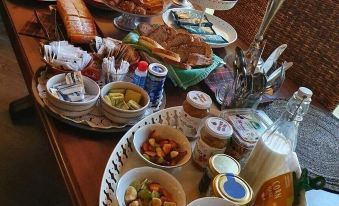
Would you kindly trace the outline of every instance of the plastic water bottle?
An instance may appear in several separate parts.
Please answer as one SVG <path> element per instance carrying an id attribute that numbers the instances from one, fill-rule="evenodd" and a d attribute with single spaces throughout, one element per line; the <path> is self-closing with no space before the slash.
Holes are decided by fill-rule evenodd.
<path id="1" fill-rule="evenodd" d="M 145 86 L 147 74 L 148 64 L 146 61 L 140 61 L 136 70 L 135 71 L 133 79 L 133 83 L 141 87 L 142 88 L 146 87 Z"/>

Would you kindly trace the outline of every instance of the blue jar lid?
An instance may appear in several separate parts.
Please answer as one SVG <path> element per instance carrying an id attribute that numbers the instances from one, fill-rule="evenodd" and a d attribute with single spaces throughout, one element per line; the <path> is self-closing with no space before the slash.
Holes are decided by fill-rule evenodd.
<path id="1" fill-rule="evenodd" d="M 215 177 L 213 181 L 213 190 L 216 196 L 218 196 L 228 200 L 236 204 L 246 204 L 250 202 L 252 198 L 253 194 L 253 192 L 251 188 L 247 182 L 238 176 L 231 173 L 226 173 L 228 174 L 220 174 Z"/>

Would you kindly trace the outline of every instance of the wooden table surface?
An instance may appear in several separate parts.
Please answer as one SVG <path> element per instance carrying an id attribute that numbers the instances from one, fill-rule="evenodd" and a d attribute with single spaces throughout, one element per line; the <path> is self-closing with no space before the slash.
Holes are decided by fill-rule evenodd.
<path id="1" fill-rule="evenodd" d="M 35 106 L 48 138 L 69 193 L 74 205 L 98 205 L 99 194 L 102 175 L 108 159 L 117 142 L 122 137 L 123 133 L 116 133 L 106 134 L 90 132 L 74 128 L 59 122 L 46 114 L 36 103 Z M 34 38 L 19 34 L 20 30 L 28 20 L 32 18 L 34 9 L 47 11 L 48 3 L 35 1 L 2 0 L 0 6 L 2 17 L 5 24 L 14 50 L 28 89 L 31 95 L 31 82 L 34 72 L 40 67 L 44 65 L 40 59 L 39 50 L 39 39 Z M 117 29 L 113 26 L 112 21 L 118 13 L 91 9 L 91 11 L 99 27 L 104 35 L 118 39 L 122 39 L 127 33 Z M 166 84 L 167 103 L 167 107 L 180 105 L 184 99 L 187 91 L 183 91 L 178 88 L 174 88 L 168 80 Z M 297 88 L 296 85 L 287 80 L 280 95 L 284 97 L 288 96 Z M 202 83 L 189 89 L 205 89 Z M 158 17 L 152 20 L 153 22 L 162 23 L 161 17 Z M 222 53 L 222 50 L 218 50 L 217 53 Z M 238 40 L 238 45 L 241 44 Z"/>

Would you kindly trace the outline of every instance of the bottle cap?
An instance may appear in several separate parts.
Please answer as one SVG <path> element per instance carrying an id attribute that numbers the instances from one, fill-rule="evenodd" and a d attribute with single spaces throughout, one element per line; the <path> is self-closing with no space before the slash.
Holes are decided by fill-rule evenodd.
<path id="1" fill-rule="evenodd" d="M 138 70 L 142 72 L 143 72 L 147 71 L 148 67 L 148 63 L 145 61 L 139 61 L 138 64 Z"/>
<path id="2" fill-rule="evenodd" d="M 191 91 L 187 93 L 186 99 L 189 103 L 190 104 L 194 107 L 198 109 L 208 109 L 210 108 L 212 104 L 212 100 L 211 100 L 210 96 L 203 92 L 199 91 Z"/>
<path id="3" fill-rule="evenodd" d="M 149 65 L 148 72 L 158 77 L 165 77 L 167 75 L 168 71 L 168 70 L 164 65 L 157 63 L 153 63 Z"/>
<path id="4" fill-rule="evenodd" d="M 305 99 L 310 99 L 313 94 L 313 92 L 309 89 L 305 87 L 299 87 L 298 91 L 297 92 L 297 97 L 301 99 L 307 98 Z"/>
<path id="5" fill-rule="evenodd" d="M 245 205 L 251 201 L 253 195 L 253 191 L 249 184 L 244 180 L 238 176 L 231 173 L 228 173 L 224 174 L 220 174 L 215 177 L 213 181 L 213 191 L 216 196 L 223 198 L 237 205 Z"/>
<path id="6" fill-rule="evenodd" d="M 207 119 L 206 118 L 205 125 L 206 131 L 211 135 L 217 138 L 221 139 L 225 139 L 229 138 L 233 134 L 233 130 L 231 125 L 225 120 L 221 118 L 217 117 L 211 117 Z"/>
<path id="7" fill-rule="evenodd" d="M 215 176 L 219 174 L 231 173 L 237 175 L 240 173 L 241 169 L 239 162 L 230 156 L 223 154 L 215 154 L 215 155 L 210 157 L 209 162 L 209 168 L 213 176 Z"/>

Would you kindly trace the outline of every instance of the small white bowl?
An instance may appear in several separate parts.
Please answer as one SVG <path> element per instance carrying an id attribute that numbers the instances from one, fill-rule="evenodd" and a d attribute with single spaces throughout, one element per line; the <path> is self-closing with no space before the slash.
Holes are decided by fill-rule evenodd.
<path id="1" fill-rule="evenodd" d="M 105 95 L 109 92 L 110 89 L 115 88 L 130 89 L 140 93 L 142 97 L 141 102 L 142 108 L 135 110 L 123 110 L 119 108 L 110 105 L 105 102 L 106 101 L 101 101 L 101 103 L 103 110 L 104 115 L 109 119 L 114 122 L 121 123 L 127 123 L 132 120 L 142 117 L 146 111 L 147 107 L 149 106 L 150 100 L 149 96 L 145 90 L 138 86 L 132 83 L 126 82 L 111 82 L 103 87 L 101 90 L 100 95 L 101 99 L 103 100 Z M 123 121 L 118 122 L 116 122 L 120 120 L 119 119 Z"/>
<path id="2" fill-rule="evenodd" d="M 130 170 L 123 175 L 120 179 L 117 185 L 116 194 L 117 199 L 120 206 L 126 206 L 124 198 L 127 187 L 135 180 L 142 180 L 146 178 L 153 181 L 157 182 L 168 191 L 171 195 L 174 201 L 176 202 L 177 206 L 186 206 L 186 196 L 181 184 L 179 183 L 177 179 L 167 172 L 160 169 L 148 167 L 141 167 L 135 168 Z"/>
<path id="3" fill-rule="evenodd" d="M 76 102 L 71 102 L 62 100 L 56 97 L 50 92 L 50 88 L 55 84 L 61 82 L 65 80 L 65 74 L 59 74 L 52 77 L 47 81 L 46 85 L 47 95 L 46 95 L 49 102 L 49 103 L 58 108 L 64 110 L 73 112 L 77 112 L 77 111 L 81 112 L 86 110 L 90 111 L 90 107 L 91 109 L 96 103 L 99 97 L 100 93 L 100 88 L 98 84 L 96 82 L 89 78 L 85 76 L 83 76 L 84 85 L 86 93 L 96 96 L 94 98 L 89 100 L 90 101 Z"/>
<path id="4" fill-rule="evenodd" d="M 155 124 L 150 124 L 152 125 L 147 125 L 140 128 L 135 132 L 133 140 L 133 145 L 139 156 L 147 163 L 151 166 L 152 166 L 164 169 L 171 169 L 182 166 L 187 163 L 190 159 L 192 154 L 191 145 L 186 136 L 179 130 L 174 128 L 167 125 Z M 161 138 L 165 139 L 171 139 L 175 141 L 179 144 L 180 149 L 183 150 L 187 151 L 187 153 L 176 165 L 172 166 L 165 166 L 154 163 L 145 158 L 140 152 L 142 144 L 148 140 L 149 134 L 154 130 L 155 130 L 159 132 Z"/>
<path id="5" fill-rule="evenodd" d="M 189 204 L 186 206 L 238 206 L 232 203 L 231 203 L 224 199 L 216 197 L 203 197 L 205 198 L 200 198 L 193 201 Z"/>

